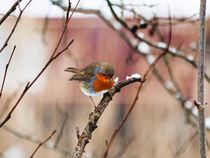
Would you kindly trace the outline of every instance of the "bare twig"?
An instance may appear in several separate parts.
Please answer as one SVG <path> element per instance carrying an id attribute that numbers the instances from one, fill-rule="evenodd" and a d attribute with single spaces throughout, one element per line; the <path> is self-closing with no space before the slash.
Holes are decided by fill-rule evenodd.
<path id="1" fill-rule="evenodd" d="M 178 156 L 185 151 L 186 151 L 186 150 L 188 147 L 192 142 L 197 135 L 198 135 L 198 131 L 195 131 L 190 137 L 189 139 L 188 137 L 188 140 L 182 144 L 180 148 L 177 150 L 175 154 L 177 155 L 175 156 Z"/>
<path id="2" fill-rule="evenodd" d="M 202 107 L 199 111 L 199 140 L 200 154 L 200 158 L 206 158 L 206 142 L 205 129 L 206 131 L 205 122 L 205 115 L 204 92 L 204 83 L 205 65 L 205 49 L 206 39 L 205 35 L 206 31 L 206 18 L 205 20 L 206 12 L 206 0 L 201 0 L 200 3 L 200 18 L 199 37 L 199 46 L 198 59 L 198 83 L 197 98 L 200 105 Z"/>
<path id="3" fill-rule="evenodd" d="M 68 119 L 68 113 L 65 113 L 64 115 L 64 119 L 59 131 L 58 135 L 55 142 L 55 146 L 57 146 L 63 135 L 64 128 Z"/>
<path id="4" fill-rule="evenodd" d="M 2 110 L 0 112 L 0 117 L 1 119 L 4 114 L 8 109 L 11 102 L 14 101 L 15 98 L 17 97 L 20 87 L 22 87 L 22 83 L 21 85 L 19 85 L 15 91 L 11 94 L 10 94 L 8 98 L 7 96 L 5 103 L 4 101 L 4 106 Z"/>
<path id="5" fill-rule="evenodd" d="M 4 84 L 5 82 L 8 69 L 9 66 L 14 53 L 16 48 L 16 45 L 15 45 L 12 52 L 8 62 L 5 68 L 5 71 L 2 84 L 0 92 L 0 99 L 1 97 L 3 92 Z"/>
<path id="6" fill-rule="evenodd" d="M 120 82 L 115 85 L 114 85 L 112 89 L 106 93 L 104 95 L 97 107 L 93 112 L 89 114 L 89 118 L 88 122 L 79 139 L 76 147 L 74 150 L 72 158 L 79 158 L 81 157 L 83 153 L 85 148 L 92 136 L 93 131 L 97 128 L 97 123 L 105 109 L 109 103 L 112 99 L 115 94 L 121 90 L 121 88 L 122 88 L 130 84 L 135 82 L 139 82 L 143 83 L 144 81 L 140 78 L 131 78 Z"/>
<path id="7" fill-rule="evenodd" d="M 0 127 L 2 127 L 11 117 L 11 115 L 21 100 L 22 98 L 25 94 L 29 88 L 28 86 L 30 85 L 30 82 L 28 82 L 25 87 L 21 95 L 18 99 L 14 106 L 12 108 L 9 112 L 4 120 L 0 123 Z"/>
<path id="8" fill-rule="evenodd" d="M 71 7 L 71 3 L 70 0 L 68 0 L 68 6 L 66 14 L 66 21 L 68 21 L 70 11 Z"/>
<path id="9" fill-rule="evenodd" d="M 20 9 L 20 12 L 18 17 L 13 27 L 13 28 L 10 33 L 2 47 L 1 46 L 0 53 L 1 53 L 8 44 L 9 41 L 15 30 L 17 26 L 24 11 L 31 2 L 33 0 L 29 0 L 27 4 L 25 5 L 23 9 Z M 19 3 L 16 4 L 19 5 Z"/>
<path id="10" fill-rule="evenodd" d="M 66 24 L 65 22 L 65 26 L 63 30 L 56 46 L 50 57 L 44 66 L 34 79 L 30 82 L 28 82 L 25 88 L 15 104 L 14 105 L 12 109 L 11 109 L 6 117 L 3 121 L 3 122 L 0 123 L 0 127 L 2 127 L 11 117 L 11 115 L 16 108 L 19 103 L 22 99 L 26 93 L 42 74 L 51 63 L 64 52 L 70 47 L 74 40 L 74 39 L 71 40 L 64 49 L 63 49 L 56 54 L 57 51 L 63 38 L 68 26 L 69 21 L 71 20 L 72 16 L 74 13 L 80 1 L 81 0 L 79 0 L 75 8 L 72 12 L 69 18 L 68 17 Z"/>
<path id="11" fill-rule="evenodd" d="M 39 144 L 37 148 L 35 150 L 30 157 L 31 158 L 33 158 L 34 155 L 42 145 L 46 143 L 56 132 L 56 130 L 54 130 L 48 138 Z"/>
<path id="12" fill-rule="evenodd" d="M 129 109 L 125 115 L 123 119 L 120 123 L 118 127 L 116 128 L 111 137 L 110 140 L 106 146 L 107 147 L 105 152 L 103 158 L 106 158 L 108 154 L 109 149 L 111 146 L 116 136 L 123 125 L 127 119 L 134 107 L 135 106 L 139 96 L 140 91 L 143 85 L 141 82 L 140 84 L 137 91 L 136 95 Z M 163 56 L 165 56 L 168 52 L 170 45 L 172 37 L 172 31 L 171 18 L 169 13 L 169 23 L 170 21 L 169 30 L 169 35 L 168 33 L 169 39 L 167 45 L 167 49 L 165 49 L 163 53 L 157 57 L 155 61 L 152 63 L 144 74 L 142 79 L 145 80 L 146 80 L 146 79 L 148 75 L 155 66 Z"/>
<path id="13" fill-rule="evenodd" d="M 12 12 L 16 10 L 16 8 L 22 0 L 17 0 L 7 12 L 0 20 L 0 25 L 5 21 Z"/>
<path id="14" fill-rule="evenodd" d="M 38 144 L 42 143 L 42 140 L 39 139 L 34 136 L 29 135 L 25 134 L 22 133 L 12 128 L 5 125 L 4 127 L 3 125 L 2 129 L 6 130 L 9 133 L 14 135 L 15 136 L 28 141 L 33 143 Z M 64 149 L 58 146 L 55 146 L 55 144 L 51 142 L 46 142 L 46 143 L 42 145 L 44 147 L 48 149 L 52 149 L 64 155 L 70 155 L 68 156 L 72 155 L 71 152 Z"/>

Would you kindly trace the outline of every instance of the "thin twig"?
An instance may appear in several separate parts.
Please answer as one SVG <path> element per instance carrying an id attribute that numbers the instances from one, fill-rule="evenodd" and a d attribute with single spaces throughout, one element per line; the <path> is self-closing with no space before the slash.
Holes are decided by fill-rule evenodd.
<path id="1" fill-rule="evenodd" d="M 137 82 L 143 82 L 145 81 L 140 78 L 131 78 L 120 82 L 115 85 L 114 85 L 112 89 L 106 93 L 104 95 L 97 107 L 93 112 L 89 114 L 89 119 L 87 124 L 85 128 L 80 136 L 76 147 L 74 150 L 72 158 L 81 158 L 81 157 L 84 152 L 84 150 L 85 148 L 92 136 L 93 131 L 97 128 L 97 123 L 107 106 L 110 102 L 115 94 L 121 90 L 121 88 L 122 88 L 132 83 Z"/>
<path id="2" fill-rule="evenodd" d="M 20 11 L 20 12 L 18 17 L 13 27 L 13 28 L 10 33 L 2 47 L 1 46 L 0 53 L 5 49 L 8 44 L 9 41 L 15 30 L 17 26 L 24 11 L 31 2 L 33 0 L 29 0 L 29 1 L 22 10 L 21 8 Z M 19 4 L 20 3 L 16 4 L 19 5 Z"/>
<path id="3" fill-rule="evenodd" d="M 4 103 L 3 109 L 1 109 L 0 114 L 0 118 L 2 118 L 2 117 L 7 110 L 8 110 L 10 103 L 14 101 L 14 100 L 18 95 L 19 89 L 23 86 L 21 85 L 23 84 L 19 85 L 15 91 L 11 94 L 10 93 L 9 97 L 7 97 L 5 102 Z"/>
<path id="4" fill-rule="evenodd" d="M 5 118 L 0 124 L 0 128 L 1 127 L 11 118 L 11 115 L 21 100 L 23 96 L 24 96 L 28 89 L 28 87 L 30 84 L 30 82 L 28 82 L 25 87 L 22 93 L 15 104 L 9 112 Z"/>
<path id="5" fill-rule="evenodd" d="M 198 135 L 198 131 L 196 131 L 189 137 L 191 138 L 188 138 L 187 142 L 184 142 L 181 146 L 176 152 L 175 155 L 178 156 L 185 151 L 186 151 L 186 150 L 188 147 L 192 142 L 197 135 Z"/>
<path id="6" fill-rule="evenodd" d="M 116 128 L 111 137 L 110 140 L 106 146 L 106 150 L 104 154 L 103 158 L 106 158 L 108 154 L 110 148 L 116 136 L 123 125 L 127 119 L 134 107 L 135 106 L 139 96 L 140 91 L 142 88 L 143 84 L 141 82 L 140 84 L 137 91 L 136 95 L 129 109 L 125 115 L 123 119 L 120 123 L 118 127 Z M 172 31 L 171 18 L 169 13 L 169 23 L 170 21 L 169 30 L 169 35 L 168 33 L 169 39 L 167 45 L 167 49 L 165 49 L 163 53 L 159 55 L 153 63 L 152 63 L 144 74 L 142 79 L 145 80 L 146 80 L 146 79 L 148 75 L 159 61 L 161 58 L 167 54 L 169 49 L 172 38 Z"/>
<path id="7" fill-rule="evenodd" d="M 57 49 L 58 49 L 63 38 L 65 33 L 68 26 L 68 24 L 72 17 L 75 11 L 77 6 L 78 6 L 80 0 L 79 0 L 75 8 L 72 12 L 70 16 L 67 20 L 68 20 L 68 23 L 67 21 L 63 30 L 56 46 L 53 52 L 52 53 L 52 54 L 44 66 L 34 79 L 30 82 L 28 82 L 25 88 L 20 96 L 17 101 L 9 112 L 5 119 L 0 123 L 0 127 L 1 127 L 10 119 L 13 112 L 16 108 L 19 103 L 22 99 L 26 93 L 37 80 L 42 74 L 50 64 L 64 52 L 70 47 L 74 40 L 74 39 L 71 40 L 64 49 L 63 49 L 56 54 Z"/>
<path id="8" fill-rule="evenodd" d="M 0 92 L 0 99 L 1 97 L 3 92 L 4 84 L 6 80 L 7 73 L 8 69 L 9 66 L 14 53 L 16 48 L 16 45 L 15 45 L 12 52 L 8 62 L 5 68 L 5 71 L 2 84 Z"/>
<path id="9" fill-rule="evenodd" d="M 33 158 L 34 155 L 42 145 L 46 143 L 56 132 L 56 130 L 54 130 L 48 138 L 39 144 L 37 148 L 35 150 L 30 157 L 31 158 Z"/>
<path id="10" fill-rule="evenodd" d="M 66 23 L 68 21 L 70 9 L 71 9 L 71 4 L 70 0 L 68 0 L 68 8 L 66 14 Z M 79 2 L 78 3 L 79 5 Z"/>
<path id="11" fill-rule="evenodd" d="M 22 133 L 12 128 L 5 125 L 4 127 L 3 125 L 2 129 L 6 130 L 9 133 L 21 139 L 23 139 L 36 144 L 39 144 L 43 141 L 37 138 L 37 137 L 25 134 Z M 45 147 L 43 148 L 51 149 L 63 155 L 69 155 L 69 156 L 73 154 L 71 152 L 64 149 L 58 146 L 55 146 L 55 144 L 51 142 L 47 142 L 41 146 Z"/>
<path id="12" fill-rule="evenodd" d="M 0 20 L 0 25 L 7 19 L 10 14 L 16 10 L 16 8 L 22 0 L 17 0 L 7 12 Z"/>

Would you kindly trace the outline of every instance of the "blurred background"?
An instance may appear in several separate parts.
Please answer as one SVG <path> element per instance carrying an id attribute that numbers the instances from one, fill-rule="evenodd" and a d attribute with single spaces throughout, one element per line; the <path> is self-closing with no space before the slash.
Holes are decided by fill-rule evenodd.
<path id="1" fill-rule="evenodd" d="M 118 158 L 139 158 L 144 157 L 148 158 L 171 157 L 185 158 L 189 157 L 194 158 L 199 156 L 197 128 L 197 111 L 192 102 L 197 98 L 197 71 L 196 67 L 197 59 L 197 48 L 199 24 L 198 22 L 199 0 L 189 1 L 141 1 L 137 2 L 122 0 L 111 1 L 117 15 L 125 22 L 129 29 L 124 28 L 121 23 L 114 18 L 105 0 L 97 1 L 92 0 L 87 2 L 81 1 L 78 7 L 78 12 L 73 15 L 59 49 L 62 50 L 73 37 L 75 40 L 68 50 L 56 59 L 46 70 L 25 95 L 12 115 L 11 119 L 0 129 L 0 158 L 25 158 L 31 155 L 39 143 L 46 139 L 54 129 L 58 132 L 46 144 L 39 149 L 34 157 L 49 157 L 54 158 L 61 157 L 69 157 L 77 144 L 76 127 L 82 132 L 88 120 L 89 113 L 93 111 L 93 106 L 90 99 L 81 92 L 77 82 L 69 82 L 70 74 L 63 71 L 68 66 L 82 68 L 88 64 L 97 61 L 109 62 L 115 69 L 115 76 L 122 80 L 134 73 L 144 74 L 148 67 L 166 46 L 168 38 L 168 7 L 172 18 L 173 36 L 169 54 L 157 64 L 156 68 L 148 77 L 139 96 L 137 104 L 115 140 L 109 152 L 109 157 Z M 51 55 L 57 44 L 64 27 L 67 1 L 32 0 L 24 12 L 7 46 L 0 54 L 0 83 L 2 84 L 6 65 L 10 57 L 14 45 L 16 45 L 16 50 L 9 66 L 8 72 L 0 102 L 0 119 L 3 120 L 22 92 L 27 82 L 32 81 L 41 70 Z M 111 136 L 116 127 L 121 121 L 125 113 L 129 108 L 137 92 L 138 83 L 134 83 L 122 89 L 113 99 L 106 109 L 98 123 L 98 128 L 94 131 L 93 136 L 86 148 L 83 158 L 102 157 L 106 147 L 106 142 Z M 14 25 L 19 14 L 18 6 L 15 11 L 0 25 L 0 48 L 4 44 Z M 210 18 L 207 19 L 206 69 L 207 78 L 209 73 L 210 33 Z M 15 2 L 15 1 L 10 0 L 0 2 L 1 19 Z M 208 104 L 210 91 L 208 78 L 206 79 L 205 100 Z M 209 121 L 210 111 L 207 105 L 206 109 L 207 125 L 207 140 L 209 137 Z M 102 96 L 92 98 L 97 105 Z M 19 8 L 23 8 L 27 1 L 22 1 Z M 78 1 L 72 1 L 73 9 Z M 209 15 L 209 10 L 207 6 L 207 15 Z"/>

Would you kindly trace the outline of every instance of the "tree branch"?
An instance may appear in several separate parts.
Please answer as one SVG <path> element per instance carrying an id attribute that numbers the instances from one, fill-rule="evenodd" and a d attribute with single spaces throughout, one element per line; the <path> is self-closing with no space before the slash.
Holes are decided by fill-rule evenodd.
<path id="1" fill-rule="evenodd" d="M 198 109 L 199 113 L 199 140 L 200 154 L 200 158 L 206 158 L 206 142 L 205 129 L 206 131 L 205 122 L 205 113 L 204 94 L 204 83 L 205 65 L 205 49 L 206 39 L 205 35 L 206 31 L 206 21 L 205 17 L 206 13 L 206 0 L 201 0 L 200 3 L 200 18 L 199 37 L 199 43 L 198 62 L 198 82 L 197 96 L 198 102 L 202 108 Z"/>
<path id="2" fill-rule="evenodd" d="M 92 136 L 93 131 L 97 128 L 97 123 L 104 111 L 107 106 L 112 99 L 114 95 L 118 92 L 120 92 L 121 88 L 122 88 L 130 84 L 135 82 L 139 82 L 144 83 L 144 82 L 145 81 L 140 78 L 136 78 L 134 77 L 120 82 L 113 86 L 113 87 L 109 92 L 105 93 L 103 97 L 97 107 L 93 112 L 89 114 L 89 118 L 88 122 L 79 139 L 76 147 L 74 150 L 72 158 L 79 158 L 81 157 L 83 153 L 85 148 Z"/>
<path id="3" fill-rule="evenodd" d="M 17 26 L 24 11 L 31 2 L 33 0 L 29 0 L 27 4 L 25 5 L 23 9 L 20 9 L 20 12 L 18 17 L 13 27 L 13 28 L 10 33 L 2 47 L 1 46 L 0 53 L 5 49 L 8 44 L 8 42 L 13 34 Z M 17 6 L 19 4 L 18 2 Z"/>
<path id="4" fill-rule="evenodd" d="M 4 120 L 0 123 L 0 127 L 1 127 L 10 119 L 13 112 L 15 110 L 19 103 L 22 99 L 26 93 L 32 86 L 42 74 L 53 61 L 57 58 L 70 47 L 74 40 L 73 38 L 70 42 L 69 42 L 65 48 L 56 54 L 56 52 L 59 47 L 62 40 L 67 29 L 67 27 L 76 9 L 76 8 L 78 5 L 80 1 L 81 0 L 78 0 L 78 2 L 76 6 L 71 14 L 69 18 L 67 18 L 67 20 L 65 24 L 65 26 L 63 30 L 56 46 L 50 57 L 39 73 L 37 75 L 31 82 L 28 82 L 25 88 L 21 94 L 17 101 L 9 112 Z M 27 5 L 23 8 L 25 9 Z"/>
<path id="5" fill-rule="evenodd" d="M 12 52 L 8 62 L 5 68 L 5 71 L 2 84 L 0 92 L 0 99 L 1 97 L 3 92 L 4 84 L 6 79 L 8 68 L 10 64 L 12 58 L 16 48 L 16 45 L 15 45 Z"/>
<path id="6" fill-rule="evenodd" d="M 24 134 L 12 128 L 5 125 L 5 126 L 2 127 L 2 129 L 3 129 L 17 137 L 18 137 L 25 140 L 29 141 L 33 143 L 38 144 L 42 143 L 43 142 L 39 139 L 33 136 Z M 68 155 L 69 156 L 73 154 L 71 152 L 64 149 L 60 147 L 54 143 L 50 142 L 46 142 L 46 143 L 42 145 L 44 147 L 48 149 L 52 149 L 64 155 Z"/>
<path id="7" fill-rule="evenodd" d="M 16 10 L 16 8 L 22 0 L 17 0 L 7 12 L 1 19 L 0 21 L 0 25 L 7 19 L 10 14 Z"/>
<path id="8" fill-rule="evenodd" d="M 46 143 L 56 132 L 56 130 L 54 130 L 48 138 L 39 144 L 37 148 L 35 150 L 30 157 L 31 158 L 33 158 L 34 155 L 42 145 Z"/>

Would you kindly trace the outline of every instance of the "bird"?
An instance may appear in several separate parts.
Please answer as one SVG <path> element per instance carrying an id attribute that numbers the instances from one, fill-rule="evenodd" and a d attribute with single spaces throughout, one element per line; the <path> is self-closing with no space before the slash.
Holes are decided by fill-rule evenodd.
<path id="1" fill-rule="evenodd" d="M 81 69 L 76 68 L 72 67 L 69 67 L 64 70 L 65 71 L 73 73 L 76 73 L 68 80 L 73 81 L 75 80 L 79 82 L 79 85 L 81 90 L 85 95 L 90 96 L 90 99 L 93 96 L 97 96 L 105 93 L 113 87 L 114 83 L 114 70 L 113 66 L 107 63 L 103 62 L 94 62 Z"/>

